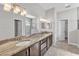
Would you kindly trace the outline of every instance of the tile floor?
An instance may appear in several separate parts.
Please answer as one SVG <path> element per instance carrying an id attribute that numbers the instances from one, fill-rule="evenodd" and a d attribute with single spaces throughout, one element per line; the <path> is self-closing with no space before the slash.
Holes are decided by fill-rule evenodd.
<path id="1" fill-rule="evenodd" d="M 68 44 L 67 41 L 61 41 L 57 42 L 55 46 L 51 46 L 47 52 L 46 52 L 44 56 L 78 56 L 79 54 L 79 48 L 75 46 L 71 45 Z"/>

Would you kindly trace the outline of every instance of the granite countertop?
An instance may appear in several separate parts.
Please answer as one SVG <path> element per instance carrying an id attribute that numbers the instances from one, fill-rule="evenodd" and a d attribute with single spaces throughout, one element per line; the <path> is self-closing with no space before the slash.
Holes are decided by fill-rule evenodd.
<path id="1" fill-rule="evenodd" d="M 30 43 L 25 46 L 16 46 L 16 41 L 10 41 L 1 45 L 0 46 L 0 56 L 10 56 L 15 54 L 23 50 L 36 43 L 42 40 L 48 36 L 53 35 L 50 33 L 45 33 L 41 34 L 36 34 L 29 37 L 25 39 L 22 40 L 30 40 L 32 42 Z"/>

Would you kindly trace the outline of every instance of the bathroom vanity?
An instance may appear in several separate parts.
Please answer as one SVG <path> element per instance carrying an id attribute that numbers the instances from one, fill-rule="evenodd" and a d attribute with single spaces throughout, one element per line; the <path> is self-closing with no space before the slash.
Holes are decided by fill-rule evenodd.
<path id="1" fill-rule="evenodd" d="M 44 54 L 49 48 L 52 44 L 52 33 L 36 33 L 38 34 L 34 34 L 28 37 L 22 36 L 24 37 L 20 37 L 15 40 L 15 39 L 9 41 L 9 40 L 6 42 L 0 45 L 0 56 L 40 56 L 44 55 Z"/>

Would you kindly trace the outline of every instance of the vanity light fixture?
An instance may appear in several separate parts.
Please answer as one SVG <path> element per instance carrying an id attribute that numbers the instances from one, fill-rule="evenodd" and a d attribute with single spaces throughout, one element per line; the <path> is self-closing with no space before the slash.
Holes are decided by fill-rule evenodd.
<path id="1" fill-rule="evenodd" d="M 4 8 L 4 10 L 9 12 L 10 10 L 11 12 L 12 6 L 11 4 L 4 4 L 3 10 Z"/>
<path id="2" fill-rule="evenodd" d="M 19 11 L 21 11 L 19 6 L 15 5 L 13 5 L 13 12 L 17 14 L 21 12 Z"/>
<path id="3" fill-rule="evenodd" d="M 23 8 L 20 6 L 16 4 L 3 4 L 4 7 L 3 7 L 5 11 L 12 11 L 16 14 L 19 14 L 26 17 L 30 18 L 34 18 L 36 17 L 26 13 L 28 12 Z"/>
<path id="4" fill-rule="evenodd" d="M 29 14 L 27 14 L 26 17 L 30 18 L 34 18 L 36 17 Z"/>
<path id="5" fill-rule="evenodd" d="M 46 19 L 41 18 L 40 20 L 41 22 L 50 23 L 50 21 Z"/>

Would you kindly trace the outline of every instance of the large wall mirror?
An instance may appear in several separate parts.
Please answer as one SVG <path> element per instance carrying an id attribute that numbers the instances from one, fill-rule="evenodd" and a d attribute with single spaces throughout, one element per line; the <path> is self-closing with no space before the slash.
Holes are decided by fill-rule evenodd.
<path id="1" fill-rule="evenodd" d="M 49 23 L 41 22 L 41 29 L 51 29 L 51 23 Z"/>
<path id="2" fill-rule="evenodd" d="M 26 36 L 31 35 L 31 31 L 32 25 L 32 19 L 30 18 L 26 18 L 25 21 L 25 35 L 28 35 Z"/>
<path id="3" fill-rule="evenodd" d="M 28 36 L 33 34 L 37 32 L 37 23 L 36 19 L 32 18 L 26 18 L 25 21 L 25 35 L 27 35 Z"/>

